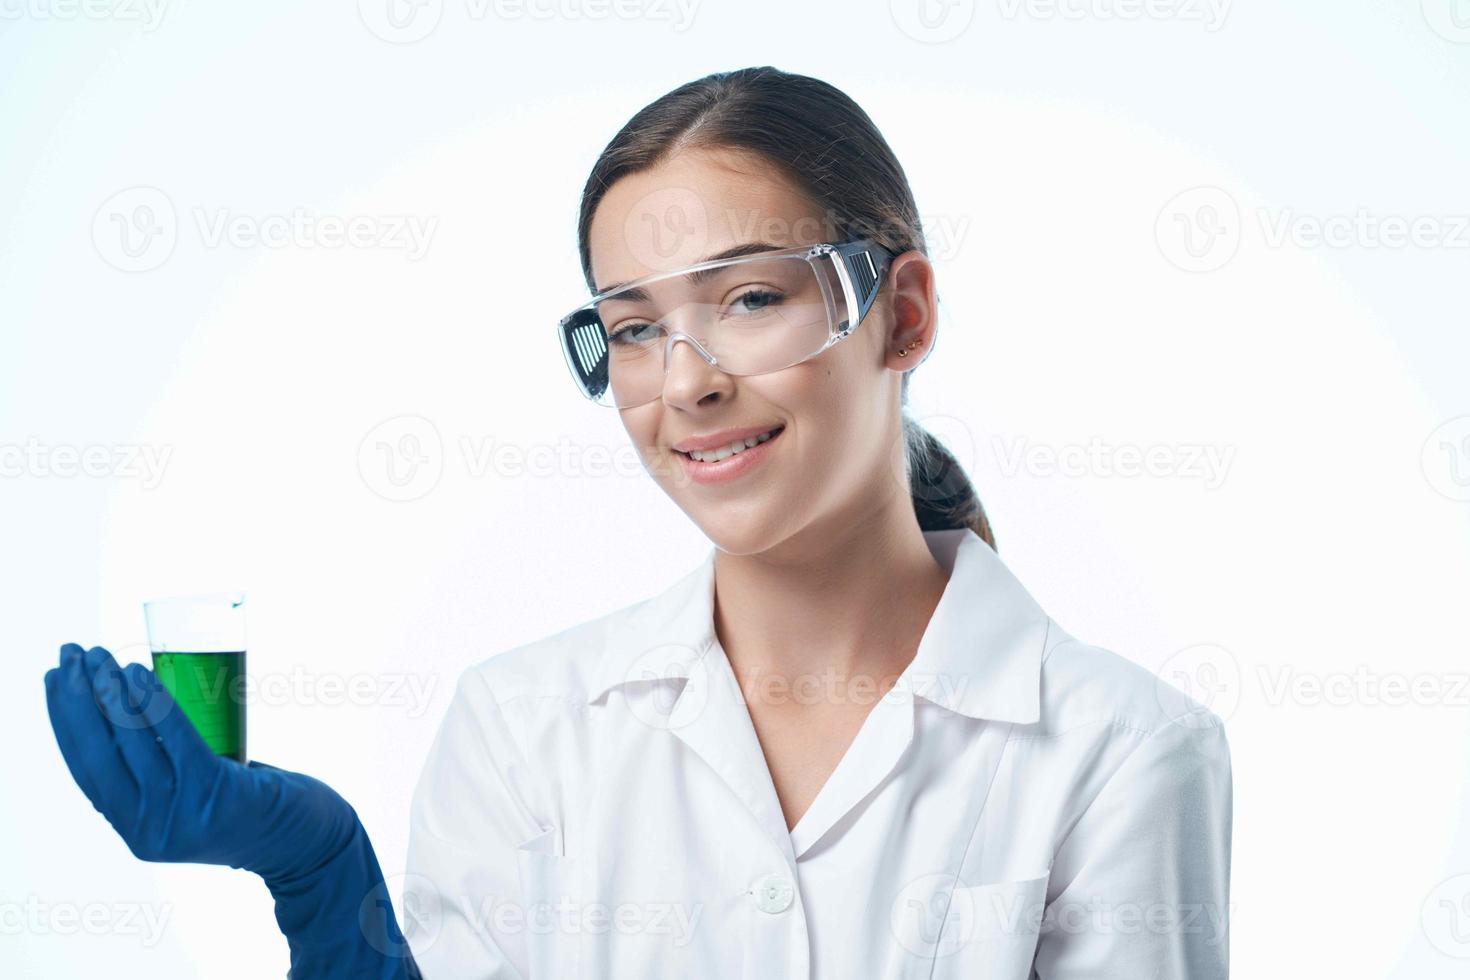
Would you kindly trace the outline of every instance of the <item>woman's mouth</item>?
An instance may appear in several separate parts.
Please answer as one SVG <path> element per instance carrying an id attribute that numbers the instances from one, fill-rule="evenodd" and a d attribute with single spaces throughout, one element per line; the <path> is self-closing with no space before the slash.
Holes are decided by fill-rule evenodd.
<path id="1" fill-rule="evenodd" d="M 674 449 L 687 475 L 696 483 L 712 483 L 730 479 L 748 472 L 770 453 L 769 445 L 784 431 L 784 425 L 780 425 L 767 432 L 714 449 L 686 452 Z"/>

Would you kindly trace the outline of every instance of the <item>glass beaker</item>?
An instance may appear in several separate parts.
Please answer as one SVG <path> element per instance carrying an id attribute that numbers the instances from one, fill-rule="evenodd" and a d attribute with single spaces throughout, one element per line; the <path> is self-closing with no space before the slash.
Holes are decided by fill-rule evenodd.
<path id="1" fill-rule="evenodd" d="M 244 593 L 218 593 L 156 600 L 143 603 L 154 673 L 214 753 L 247 762 L 245 690 L 246 671 Z"/>

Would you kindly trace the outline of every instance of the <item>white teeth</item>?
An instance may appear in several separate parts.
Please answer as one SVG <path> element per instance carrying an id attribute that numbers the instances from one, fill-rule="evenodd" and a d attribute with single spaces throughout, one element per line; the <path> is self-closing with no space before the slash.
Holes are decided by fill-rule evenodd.
<path id="1" fill-rule="evenodd" d="M 716 462 L 729 457 L 770 439 L 774 435 L 774 430 L 740 441 L 736 441 L 719 449 L 700 451 L 691 451 L 687 454 L 698 462 Z"/>

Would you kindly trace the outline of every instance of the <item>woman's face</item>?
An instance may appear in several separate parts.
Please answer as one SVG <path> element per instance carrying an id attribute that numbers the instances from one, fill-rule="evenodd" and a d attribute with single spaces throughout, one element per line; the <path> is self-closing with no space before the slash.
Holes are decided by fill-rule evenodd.
<path id="1" fill-rule="evenodd" d="M 927 260 L 915 250 L 895 261 L 878 300 L 853 335 L 803 363 L 762 375 L 732 376 L 707 363 L 688 343 L 674 343 L 660 397 L 619 413 L 650 474 L 721 550 L 736 554 L 761 554 L 789 541 L 791 554 L 806 552 L 881 516 L 897 495 L 909 507 L 901 444 L 900 391 L 901 374 L 923 355 L 898 359 L 896 349 L 916 337 L 929 344 L 933 323 L 932 278 Z M 595 212 L 588 236 L 596 288 L 690 265 L 740 244 L 763 241 L 774 249 L 833 240 L 825 215 L 767 164 L 748 155 L 703 149 L 683 151 L 653 170 L 620 178 L 607 192 Z M 693 479 L 690 459 L 672 447 L 686 440 L 734 429 L 778 429 L 779 433 L 747 459 L 736 476 L 711 481 Z"/>

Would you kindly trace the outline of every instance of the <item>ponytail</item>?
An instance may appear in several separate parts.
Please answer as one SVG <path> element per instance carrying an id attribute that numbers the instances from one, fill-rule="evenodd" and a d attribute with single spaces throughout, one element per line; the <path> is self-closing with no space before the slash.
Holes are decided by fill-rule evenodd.
<path id="1" fill-rule="evenodd" d="M 969 527 L 995 551 L 996 545 L 989 523 L 973 484 L 954 455 L 929 432 L 905 414 L 903 418 L 903 431 L 913 505 L 922 531 L 952 529 Z"/>

